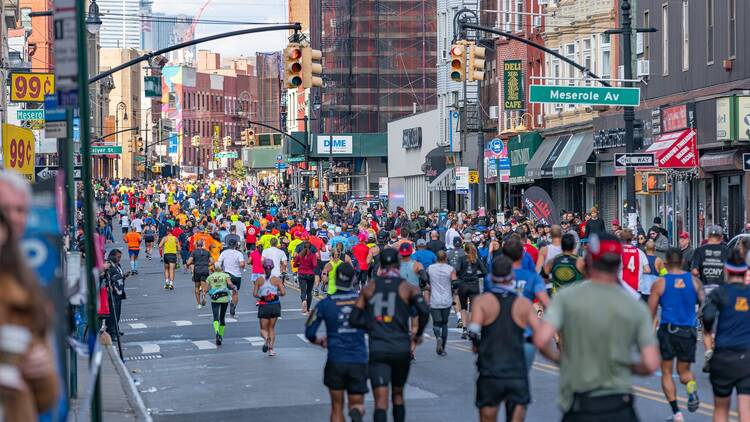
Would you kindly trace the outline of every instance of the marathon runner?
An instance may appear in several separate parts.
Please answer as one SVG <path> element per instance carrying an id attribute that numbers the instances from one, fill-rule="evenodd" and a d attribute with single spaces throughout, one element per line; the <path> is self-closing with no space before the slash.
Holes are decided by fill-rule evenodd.
<path id="1" fill-rule="evenodd" d="M 165 289 L 174 290 L 175 268 L 177 261 L 177 252 L 179 248 L 179 242 L 172 232 L 168 232 L 166 236 L 162 238 L 158 246 L 161 254 L 163 255 L 164 270 L 165 278 Z"/>
<path id="2" fill-rule="evenodd" d="M 125 235 L 123 239 L 126 243 L 128 247 L 128 253 L 130 261 L 131 274 L 135 275 L 138 274 L 138 258 L 140 250 L 140 246 L 142 238 L 140 233 L 136 232 L 135 227 L 130 226 L 129 231 Z"/>
<path id="3" fill-rule="evenodd" d="M 230 315 L 236 318 L 236 309 L 238 305 L 239 296 L 239 292 L 242 282 L 242 274 L 245 268 L 245 259 L 244 254 L 237 250 L 239 243 L 239 237 L 228 239 L 227 244 L 227 249 L 221 252 L 217 261 L 216 265 L 221 268 L 230 275 L 232 283 L 235 287 L 229 307 Z"/>
<path id="4" fill-rule="evenodd" d="M 195 286 L 195 296 L 197 305 L 197 309 L 201 309 L 206 303 L 205 295 L 208 290 L 207 285 L 207 279 L 210 273 L 210 269 L 213 265 L 213 261 L 208 252 L 203 247 L 203 240 L 198 240 L 196 244 L 196 248 L 190 255 L 187 261 L 187 266 L 192 268 L 193 273 L 192 278 Z"/>
<path id="5" fill-rule="evenodd" d="M 225 330 L 225 317 L 229 300 L 230 294 L 235 292 L 236 288 L 231 281 L 231 277 L 227 273 L 218 269 L 206 278 L 209 289 L 207 293 L 211 300 L 213 319 L 213 324 L 215 335 L 215 343 L 217 346 L 222 344 Z"/>
<path id="6" fill-rule="evenodd" d="M 281 307 L 280 296 L 286 295 L 286 290 L 283 282 L 281 278 L 273 274 L 275 264 L 273 260 L 269 258 L 264 258 L 262 263 L 264 271 L 264 275 L 256 279 L 254 285 L 253 296 L 259 300 L 256 303 L 258 307 L 258 316 L 260 327 L 260 333 L 264 340 L 263 353 L 267 353 L 271 356 L 275 356 L 274 346 L 276 337 L 275 330 L 276 323 L 281 314 Z"/>
<path id="7" fill-rule="evenodd" d="M 439 250 L 437 254 L 437 262 L 429 266 L 427 270 L 429 278 L 430 296 L 430 313 L 432 317 L 433 332 L 436 339 L 436 353 L 441 356 L 446 356 L 445 348 L 448 336 L 448 325 L 453 296 L 452 291 L 452 284 L 458 279 L 455 269 L 447 263 L 447 253 L 443 250 Z"/>
<path id="8" fill-rule="evenodd" d="M 302 312 L 305 316 L 309 313 L 313 300 L 312 294 L 315 283 L 315 270 L 318 265 L 318 260 L 315 252 L 313 252 L 311 242 L 307 240 L 302 243 L 300 252 L 295 256 L 294 261 L 298 269 L 298 279 L 300 294 Z"/>

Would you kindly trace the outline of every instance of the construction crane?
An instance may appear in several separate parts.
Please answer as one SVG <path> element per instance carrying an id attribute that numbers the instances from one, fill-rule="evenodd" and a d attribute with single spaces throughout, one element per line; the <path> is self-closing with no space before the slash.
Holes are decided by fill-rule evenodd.
<path id="1" fill-rule="evenodd" d="M 192 23 L 189 29 L 186 33 L 184 39 L 185 41 L 189 41 L 194 39 L 195 33 L 196 28 L 202 15 L 211 2 L 213 0 L 206 0 L 201 7 L 193 19 Z"/>

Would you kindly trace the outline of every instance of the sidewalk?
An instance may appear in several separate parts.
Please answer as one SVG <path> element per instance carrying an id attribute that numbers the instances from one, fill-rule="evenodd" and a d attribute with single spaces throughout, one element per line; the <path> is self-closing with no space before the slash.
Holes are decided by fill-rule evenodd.
<path id="1" fill-rule="evenodd" d="M 100 380 L 103 416 L 102 420 L 109 422 L 129 422 L 134 421 L 151 422 L 151 417 L 147 412 L 139 393 L 127 369 L 120 360 L 115 346 L 104 346 L 100 371 Z M 71 400 L 71 408 L 69 420 L 75 422 L 87 422 L 91 420 L 89 408 L 81 409 L 89 381 L 88 358 L 78 356 L 78 398 Z"/>

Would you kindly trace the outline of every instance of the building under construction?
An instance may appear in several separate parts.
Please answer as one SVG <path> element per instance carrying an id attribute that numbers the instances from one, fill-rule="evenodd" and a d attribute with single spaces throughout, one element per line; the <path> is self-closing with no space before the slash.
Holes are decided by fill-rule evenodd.
<path id="1" fill-rule="evenodd" d="M 436 105 L 436 17 L 435 0 L 310 0 L 311 43 L 322 50 L 325 81 L 322 96 L 320 115 L 325 123 L 324 127 L 327 132 L 386 132 L 388 122 L 412 113 L 434 109 Z"/>

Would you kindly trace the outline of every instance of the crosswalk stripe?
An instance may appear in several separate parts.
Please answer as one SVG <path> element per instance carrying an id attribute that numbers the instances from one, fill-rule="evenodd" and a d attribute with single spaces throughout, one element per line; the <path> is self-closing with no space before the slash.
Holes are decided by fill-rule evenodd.
<path id="1" fill-rule="evenodd" d="M 205 340 L 201 340 L 197 341 L 191 341 L 197 348 L 201 350 L 205 350 L 216 349 L 217 347 L 215 344 L 209 341 Z"/>
<path id="2" fill-rule="evenodd" d="M 147 325 L 142 323 L 129 323 L 128 325 L 133 329 L 143 329 L 147 328 Z"/>
<path id="3" fill-rule="evenodd" d="M 143 354 L 147 354 L 156 353 L 160 352 L 160 347 L 158 344 L 152 343 L 140 343 L 139 346 L 141 347 L 142 351 Z"/>
<path id="4" fill-rule="evenodd" d="M 227 322 L 235 323 L 239 321 L 238 320 L 234 318 L 230 317 L 226 317 L 225 320 Z"/>
<path id="5" fill-rule="evenodd" d="M 242 338 L 247 341 L 253 346 L 261 346 L 266 343 L 262 337 L 244 337 L 246 338 Z"/>
<path id="6" fill-rule="evenodd" d="M 184 326 L 190 326 L 194 324 L 190 321 L 184 320 L 178 320 L 176 321 L 172 321 L 175 325 L 179 327 Z"/>

